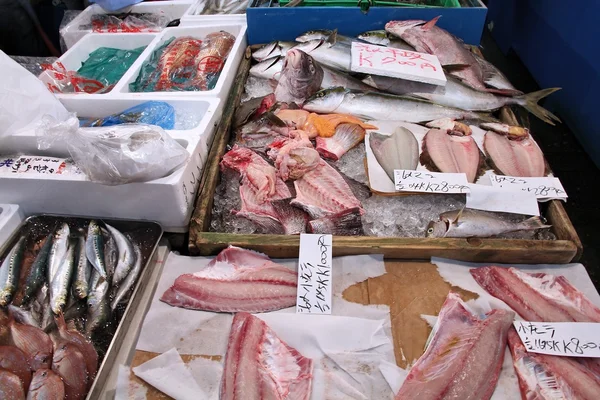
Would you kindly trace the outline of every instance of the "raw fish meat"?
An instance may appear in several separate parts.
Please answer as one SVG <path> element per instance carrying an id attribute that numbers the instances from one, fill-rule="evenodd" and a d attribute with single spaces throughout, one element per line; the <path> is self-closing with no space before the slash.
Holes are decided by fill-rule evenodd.
<path id="1" fill-rule="evenodd" d="M 247 313 L 237 313 L 233 320 L 231 328 L 221 384 L 220 395 L 220 400 L 260 400 L 264 399 L 283 400 L 308 400 L 311 396 L 313 361 L 307 358 L 278 338 L 274 332 L 262 320 Z"/>
<path id="2" fill-rule="evenodd" d="M 514 268 L 506 268 L 494 266 L 470 269 L 470 273 L 480 286 L 493 296 L 503 301 L 527 321 L 548 322 L 600 322 L 600 309 L 594 305 L 562 276 L 555 276 L 550 274 L 540 273 L 531 274 L 520 271 Z"/>
<path id="3" fill-rule="evenodd" d="M 320 157 L 316 150 L 314 150 L 312 144 L 303 131 L 293 131 L 298 132 L 294 138 L 282 138 L 274 141 L 269 146 L 268 156 L 274 161 L 278 176 L 285 181 L 289 179 L 300 179 L 305 173 L 319 165 Z"/>
<path id="4" fill-rule="evenodd" d="M 436 325 L 437 329 L 434 336 L 422 357 L 415 363 L 395 399 L 417 399 L 421 400 L 446 398 L 451 399 L 489 399 L 495 389 L 504 357 L 508 330 L 512 324 L 514 312 L 496 309 L 488 313 L 484 319 L 480 319 L 466 310 L 457 294 L 450 292 L 442 307 Z"/>
<path id="5" fill-rule="evenodd" d="M 419 150 L 418 143 L 413 133 L 409 130 L 403 127 L 399 127 L 395 132 L 390 135 L 385 135 L 375 132 L 370 133 L 369 138 L 369 145 L 377 161 L 384 170 L 390 179 L 394 182 L 394 170 L 416 170 L 419 159 Z"/>
<path id="6" fill-rule="evenodd" d="M 492 129 L 497 132 L 490 130 L 486 132 L 484 139 L 484 148 L 488 156 L 490 157 L 494 167 L 497 171 L 507 176 L 528 177 L 541 177 L 545 176 L 546 166 L 543 154 L 537 143 L 533 139 L 525 128 L 504 126 L 500 124 L 482 124 L 482 128 Z"/>
<path id="7" fill-rule="evenodd" d="M 362 142 L 365 136 L 366 132 L 360 125 L 344 123 L 337 126 L 335 130 L 335 134 L 331 137 L 316 137 L 316 149 L 322 157 L 336 161 L 340 159 L 344 154 L 357 145 Z"/>
<path id="8" fill-rule="evenodd" d="M 421 155 L 421 163 L 431 169 L 437 169 L 442 172 L 447 173 L 466 173 L 468 182 L 474 183 L 481 165 L 480 151 L 474 140 L 469 133 L 465 134 L 454 130 L 449 132 L 439 129 L 430 129 L 423 139 L 423 151 Z"/>
<path id="9" fill-rule="evenodd" d="M 360 209 L 358 208 L 352 208 L 333 215 L 315 219 L 309 222 L 309 229 L 311 233 L 319 233 L 349 236 L 364 235 Z"/>
<path id="10" fill-rule="evenodd" d="M 293 306 L 296 302 L 297 273 L 288 268 L 273 262 L 265 255 L 253 251 L 231 246 L 219 254 L 205 269 L 193 274 L 183 274 L 176 279 L 172 287 L 163 294 L 160 300 L 172 306 L 193 309 L 221 312 L 259 312 L 272 311 Z"/>
<path id="11" fill-rule="evenodd" d="M 359 208 L 361 215 L 364 213 L 359 200 L 355 197 L 349 186 L 338 172 L 325 161 L 321 160 L 318 166 L 305 174 L 302 178 L 293 182 L 296 190 L 296 198 L 290 203 L 302 207 L 314 219 L 329 215 L 336 214 L 351 208 Z"/>

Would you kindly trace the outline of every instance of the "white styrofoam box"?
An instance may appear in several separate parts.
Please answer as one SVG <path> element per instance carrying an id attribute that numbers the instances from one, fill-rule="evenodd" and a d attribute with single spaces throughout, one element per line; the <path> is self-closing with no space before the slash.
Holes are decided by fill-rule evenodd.
<path id="1" fill-rule="evenodd" d="M 238 22 L 246 22 L 246 14 L 225 14 L 203 15 L 197 14 L 199 9 L 202 7 L 207 0 L 199 0 L 189 8 L 185 13 L 180 19 L 181 23 L 180 26 L 186 27 L 189 26 L 194 26 L 208 22 L 222 21 L 225 22 L 229 21 Z M 249 3 L 251 0 L 248 0 Z"/>
<path id="2" fill-rule="evenodd" d="M 166 15 L 169 21 L 181 18 L 192 5 L 192 1 L 188 0 L 182 1 L 179 0 L 175 1 L 161 1 L 145 2 L 133 5 L 117 12 L 122 12 L 143 13 L 153 13 Z M 68 49 L 69 49 L 77 42 L 87 34 L 91 33 L 91 30 L 84 30 L 80 28 L 81 25 L 88 24 L 92 15 L 97 14 L 107 14 L 111 12 L 103 10 L 98 4 L 93 4 L 88 7 L 69 23 L 66 27 L 61 30 L 61 34 Z"/>
<path id="3" fill-rule="evenodd" d="M 139 33 L 135 34 L 123 33 L 117 33 L 109 35 L 98 33 L 90 33 L 79 41 L 59 58 L 57 61 L 62 63 L 67 71 L 77 71 L 88 58 L 91 53 L 99 48 L 104 47 L 116 48 L 123 50 L 132 50 L 141 47 L 146 47 L 145 51 L 151 42 L 157 37 L 158 33 Z M 77 93 L 56 93 L 57 98 L 67 98 L 75 96 L 105 96 L 112 91 L 99 94 Z M 42 72 L 38 78 L 44 82 L 49 82 L 47 72 Z M 140 57 L 144 54 L 141 52 Z"/>
<path id="4" fill-rule="evenodd" d="M 14 204 L 0 204 L 0 252 L 4 246 L 10 239 L 13 234 L 18 228 L 24 219 L 23 213 L 18 205 Z"/>
<path id="5" fill-rule="evenodd" d="M 225 101 L 236 77 L 237 71 L 246 48 L 246 31 L 247 27 L 245 22 L 229 22 L 225 23 L 207 22 L 206 24 L 190 27 L 165 28 L 161 33 L 149 46 L 117 84 L 112 92 L 134 97 L 158 99 L 163 96 L 200 97 L 216 97 Z M 204 38 L 207 34 L 220 31 L 224 31 L 236 36 L 236 40 L 228 56 L 215 86 L 212 90 L 202 91 L 152 92 L 131 92 L 129 86 L 138 76 L 144 62 L 150 57 L 154 50 L 159 47 L 171 38 L 189 36 L 200 39 Z"/>
<path id="6" fill-rule="evenodd" d="M 120 218 L 134 220 L 149 220 L 159 222 L 166 232 L 186 232 L 196 193 L 208 153 L 219 118 L 220 100 L 212 98 L 162 99 L 176 107 L 185 107 L 203 114 L 201 121 L 197 127 L 187 130 L 171 130 L 167 132 L 188 150 L 190 158 L 186 164 L 168 176 L 160 179 L 142 183 L 133 183 L 115 186 L 108 186 L 88 181 L 85 176 L 73 175 L 62 175 L 14 174 L 0 175 L 0 202 L 20 204 L 25 215 L 45 213 L 67 215 L 82 215 L 103 218 Z M 145 101 L 145 99 L 128 100 L 103 98 L 85 102 L 75 99 L 63 100 L 68 109 L 87 113 L 89 117 L 101 117 L 116 111 L 120 111 Z M 49 155 L 60 157 L 68 157 L 67 149 L 53 148 Z M 40 155 L 40 150 L 33 153 Z"/>

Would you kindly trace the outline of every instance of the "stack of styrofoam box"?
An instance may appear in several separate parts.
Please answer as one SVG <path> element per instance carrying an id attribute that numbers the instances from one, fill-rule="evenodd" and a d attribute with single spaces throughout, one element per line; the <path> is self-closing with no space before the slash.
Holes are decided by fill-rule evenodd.
<path id="1" fill-rule="evenodd" d="M 22 222 L 24 218 L 23 214 L 18 205 L 12 204 L 0 204 L 0 253 L 5 245 L 10 239 L 14 232 L 18 229 Z"/>
<path id="2" fill-rule="evenodd" d="M 210 21 L 235 22 L 246 22 L 246 14 L 218 14 L 204 15 L 198 14 L 199 10 L 204 7 L 204 3 L 209 0 L 199 0 L 188 8 L 182 17 L 180 18 L 181 26 L 194 26 Z M 251 2 L 251 0 L 246 1 Z"/>
<path id="3" fill-rule="evenodd" d="M 173 21 L 171 20 L 181 19 L 188 10 L 194 3 L 190 0 L 179 0 L 175 1 L 156 1 L 139 3 L 119 11 L 119 13 L 129 12 L 134 13 L 152 13 L 166 16 L 166 20 Z M 67 49 L 69 49 L 87 34 L 93 31 L 81 29 L 81 26 L 90 23 L 91 16 L 95 14 L 109 14 L 97 4 L 93 4 L 88 7 L 62 29 L 60 33 L 64 40 Z"/>
<path id="4" fill-rule="evenodd" d="M 200 26 L 168 28 L 159 33 L 121 34 L 88 34 L 59 59 L 68 70 L 77 70 L 93 50 L 103 46 L 125 49 L 131 49 L 147 45 L 145 50 L 109 93 L 101 94 L 56 94 L 68 110 L 82 117 L 101 118 L 151 100 L 164 101 L 172 105 L 176 111 L 195 112 L 201 115 L 199 125 L 187 130 L 169 130 L 168 133 L 188 150 L 190 158 L 186 164 L 168 176 L 154 181 L 113 186 L 107 186 L 91 182 L 84 177 L 76 175 L 47 175 L 13 174 L 0 176 L 0 202 L 19 203 L 26 215 L 44 213 L 145 220 L 152 220 L 160 223 L 166 232 L 186 232 L 204 165 L 214 134 L 246 47 L 246 23 L 205 23 Z M 210 32 L 225 31 L 236 36 L 236 41 L 226 61 L 214 89 L 206 91 L 186 92 L 153 92 L 135 93 L 129 91 L 129 84 L 135 80 L 143 64 L 157 48 L 172 37 L 192 36 L 201 39 Z M 44 155 L 67 158 L 69 154 L 65 144 L 43 151 L 37 150 L 37 137 L 30 135 L 13 135 L 2 142 L 1 154 L 11 154 Z"/>

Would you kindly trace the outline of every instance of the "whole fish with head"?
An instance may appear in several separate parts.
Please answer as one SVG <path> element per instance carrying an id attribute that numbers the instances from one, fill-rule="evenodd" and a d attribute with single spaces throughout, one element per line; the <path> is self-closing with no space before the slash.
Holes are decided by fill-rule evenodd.
<path id="1" fill-rule="evenodd" d="M 90 292 L 87 299 L 88 310 L 87 308 L 86 334 L 90 336 L 99 328 L 104 328 L 110 317 L 110 307 L 108 303 L 108 298 L 109 284 L 107 280 L 101 276 L 97 271 L 93 271 L 90 283 Z"/>
<path id="2" fill-rule="evenodd" d="M 369 145 L 378 163 L 384 170 L 390 179 L 394 182 L 394 170 L 415 170 L 418 164 L 419 158 L 419 145 L 413 133 L 409 130 L 403 127 L 399 127 L 391 135 L 387 135 L 376 132 L 369 133 Z"/>
<path id="3" fill-rule="evenodd" d="M 87 297 L 89 289 L 88 285 L 91 274 L 92 266 L 87 257 L 86 250 L 86 242 L 84 236 L 80 235 L 76 240 L 75 247 L 75 268 L 72 286 L 72 292 L 77 298 L 82 299 Z"/>
<path id="4" fill-rule="evenodd" d="M 118 230 L 110 225 L 105 224 L 106 227 L 115 240 L 118 250 L 118 260 L 112 280 L 112 285 L 117 286 L 123 280 L 124 280 L 135 263 L 135 252 L 132 244 L 129 239 Z"/>
<path id="5" fill-rule="evenodd" d="M 25 280 L 24 285 L 23 299 L 21 304 L 23 305 L 28 304 L 30 300 L 34 297 L 39 289 L 43 284 L 46 279 L 49 260 L 49 256 L 53 242 L 53 235 L 49 234 L 46 238 L 44 243 L 38 253 Z"/>
<path id="6" fill-rule="evenodd" d="M 91 341 L 86 338 L 83 334 L 76 330 L 68 328 L 63 315 L 59 315 L 54 319 L 58 328 L 58 339 L 54 339 L 56 344 L 62 341 L 66 341 L 76 346 L 79 351 L 81 352 L 85 359 L 88 379 L 90 386 L 96 374 L 98 367 L 98 355 Z"/>
<path id="7" fill-rule="evenodd" d="M 410 45 L 400 38 L 384 30 L 373 30 L 371 31 L 363 32 L 356 37 L 361 40 L 372 44 L 405 50 L 414 51 L 414 47 Z"/>
<path id="8" fill-rule="evenodd" d="M 0 369 L 0 397 L 4 400 L 20 400 L 25 399 L 25 394 L 26 392 L 21 381 L 17 375 L 5 370 Z"/>
<path id="9" fill-rule="evenodd" d="M 276 100 L 280 102 L 302 104 L 304 100 L 315 93 L 320 89 L 323 78 L 323 70 L 314 60 L 311 56 L 300 50 L 292 49 L 286 55 L 282 72 L 275 91 Z"/>
<path id="10" fill-rule="evenodd" d="M 25 238 L 23 235 L 7 254 L 0 267 L 0 306 L 6 307 L 11 302 L 18 285 L 20 270 L 23 259 L 23 255 L 25 250 Z"/>
<path id="11" fill-rule="evenodd" d="M 290 42 L 278 41 L 274 41 L 267 44 L 256 50 L 252 54 L 253 58 L 258 61 L 263 61 L 274 57 L 281 56 L 285 57 L 287 51 L 294 47 L 298 43 Z"/>
<path id="12" fill-rule="evenodd" d="M 103 229 L 102 230 L 104 241 L 104 256 L 106 271 L 108 277 L 112 277 L 114 274 L 116 266 L 118 262 L 118 249 L 114 238 L 107 230 Z"/>
<path id="13" fill-rule="evenodd" d="M 477 90 L 485 91 L 486 89 L 483 79 L 483 72 L 480 65 L 471 52 L 464 47 L 462 42 L 445 30 L 436 26 L 439 16 L 429 21 L 417 20 L 391 21 L 386 24 L 385 30 L 401 38 L 414 47 L 417 52 L 427 53 L 437 56 L 441 65 L 449 71 L 449 73 L 463 81 L 466 84 Z"/>
<path id="14" fill-rule="evenodd" d="M 71 281 L 75 267 L 75 256 L 76 242 L 71 241 L 64 260 L 62 264 L 59 267 L 54 277 L 50 282 L 49 289 L 50 287 L 50 303 L 52 311 L 56 314 L 61 313 L 68 300 Z"/>
<path id="15" fill-rule="evenodd" d="M 461 210 L 451 211 L 440 214 L 439 221 L 431 221 L 427 228 L 426 237 L 447 238 L 488 237 L 495 236 L 510 232 L 525 230 L 534 230 L 548 228 L 551 226 L 543 223 L 540 218 L 536 216 L 519 222 L 506 221 L 493 213 L 469 209 L 463 209 Z"/>
<path id="16" fill-rule="evenodd" d="M 54 234 L 52 245 L 49 255 L 47 273 L 47 281 L 50 282 L 52 281 L 56 272 L 63 261 L 66 255 L 69 243 L 70 230 L 68 223 L 63 223 L 61 227 Z"/>
<path id="17" fill-rule="evenodd" d="M 65 341 L 56 344 L 52 360 L 52 370 L 59 374 L 63 382 L 66 395 L 66 399 L 73 400 L 78 400 L 86 397 L 88 379 L 86 365 L 84 356 L 74 344 Z"/>
<path id="18" fill-rule="evenodd" d="M 298 44 L 294 48 L 310 54 L 316 60 L 320 63 L 340 71 L 349 72 L 351 71 L 351 47 L 337 42 L 337 36 L 335 32 L 329 38 L 318 40 L 313 40 Z"/>
<path id="19" fill-rule="evenodd" d="M 372 75 L 366 78 L 363 82 L 379 90 L 398 95 L 405 95 L 422 99 L 441 105 L 471 111 L 493 111 L 508 105 L 520 105 L 539 118 L 547 123 L 554 125 L 554 121 L 561 122 L 554 114 L 537 104 L 540 100 L 557 91 L 560 88 L 549 88 L 523 95 L 511 97 L 501 96 L 488 92 L 478 91 L 464 84 L 459 80 L 449 75 L 445 86 L 441 86 L 383 76 Z"/>
<path id="20" fill-rule="evenodd" d="M 7 371 L 17 375 L 26 391 L 29 386 L 31 379 L 31 369 L 27 361 L 26 354 L 18 348 L 14 346 L 8 346 L 0 345 L 0 371 Z"/>
<path id="21" fill-rule="evenodd" d="M 337 33 L 337 29 L 333 30 L 314 30 L 308 31 L 301 35 L 296 38 L 296 42 L 303 43 L 313 40 L 326 40 L 335 34 L 337 43 L 339 43 L 348 46 L 352 46 L 352 42 L 362 42 L 361 38 L 354 38 L 342 35 Z"/>
<path id="22" fill-rule="evenodd" d="M 86 242 L 86 255 L 95 270 L 103 277 L 107 277 L 104 254 L 104 241 L 101 229 L 99 225 L 95 220 L 91 220 L 88 227 Z"/>
<path id="23" fill-rule="evenodd" d="M 169 90 L 178 85 L 180 81 L 185 81 L 191 78 L 195 63 L 195 57 L 199 54 L 203 41 L 191 37 L 178 37 L 171 41 L 163 50 L 158 61 L 157 70 L 160 72 L 153 91 L 164 91 Z"/>
<path id="24" fill-rule="evenodd" d="M 34 326 L 17 323 L 11 318 L 9 322 L 10 334 L 10 344 L 21 350 L 25 355 L 30 368 L 35 371 L 40 368 L 50 368 L 51 362 L 53 347 L 49 336 L 39 328 Z"/>
<path id="25" fill-rule="evenodd" d="M 419 123 L 444 118 L 461 119 L 466 118 L 470 119 L 493 120 L 489 115 L 442 106 L 421 100 L 412 98 L 372 92 L 367 93 L 338 87 L 330 89 L 321 90 L 307 100 L 303 105 L 303 109 L 318 113 L 336 113 L 349 114 L 361 118 L 371 120 L 389 120 Z"/>
<path id="26" fill-rule="evenodd" d="M 34 374 L 27 395 L 27 400 L 63 400 L 65 397 L 65 390 L 63 382 L 60 375 L 50 369 L 38 369 Z"/>
<path id="27" fill-rule="evenodd" d="M 143 265 L 143 256 L 139 247 L 140 246 L 135 245 L 134 249 L 136 261 L 133 267 L 125 279 L 118 288 L 111 304 L 111 309 L 114 311 L 117 307 L 121 303 L 126 301 L 131 294 L 133 288 L 141 272 Z"/>

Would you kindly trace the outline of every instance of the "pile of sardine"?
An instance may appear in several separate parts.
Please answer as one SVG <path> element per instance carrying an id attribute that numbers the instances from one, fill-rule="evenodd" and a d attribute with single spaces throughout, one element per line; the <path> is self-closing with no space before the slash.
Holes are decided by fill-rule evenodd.
<path id="1" fill-rule="evenodd" d="M 92 219 L 86 231 L 72 231 L 67 223 L 63 223 L 59 228 L 31 250 L 27 249 L 27 238 L 23 235 L 10 250 L 0 266 L 0 327 L 0 398 L 17 398 L 80 399 L 85 397 L 93 382 L 98 366 L 98 355 L 91 340 L 93 335 L 102 333 L 110 322 L 111 313 L 122 303 L 126 301 L 142 268 L 142 256 L 139 248 L 118 230 L 107 224 L 102 225 Z M 10 392 L 15 397 L 4 397 Z M 29 270 L 21 273 L 30 264 Z"/>

